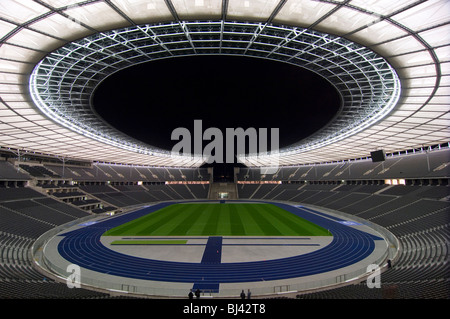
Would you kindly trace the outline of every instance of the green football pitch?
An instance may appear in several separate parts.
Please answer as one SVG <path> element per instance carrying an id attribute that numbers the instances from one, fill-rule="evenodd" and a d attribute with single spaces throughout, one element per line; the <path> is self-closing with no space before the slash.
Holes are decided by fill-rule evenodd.
<path id="1" fill-rule="evenodd" d="M 328 231 L 273 204 L 259 203 L 181 203 L 167 206 L 159 210 L 131 221 L 109 230 L 102 235 L 106 236 L 330 236 Z"/>

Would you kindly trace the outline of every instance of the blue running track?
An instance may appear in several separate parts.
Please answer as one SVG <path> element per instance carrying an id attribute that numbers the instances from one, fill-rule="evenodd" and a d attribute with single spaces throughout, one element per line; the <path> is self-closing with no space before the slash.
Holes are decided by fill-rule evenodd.
<path id="1" fill-rule="evenodd" d="M 58 252 L 65 259 L 84 268 L 106 274 L 137 279 L 157 281 L 191 283 L 205 287 L 217 287 L 221 283 L 229 283 L 276 280 L 307 276 L 313 275 L 334 270 L 354 264 L 370 255 L 374 251 L 375 241 L 384 239 L 345 225 L 337 218 L 327 218 L 324 214 L 307 209 L 279 203 L 271 203 L 329 230 L 333 236 L 332 242 L 321 249 L 301 255 L 278 259 L 261 261 L 226 263 L 221 263 L 222 237 L 209 237 L 201 263 L 165 261 L 150 259 L 128 255 L 111 250 L 103 245 L 100 240 L 103 233 L 107 230 L 139 217 L 153 212 L 173 203 L 162 203 L 127 214 L 95 223 L 79 229 L 61 234 L 63 238 L 58 245 Z"/>

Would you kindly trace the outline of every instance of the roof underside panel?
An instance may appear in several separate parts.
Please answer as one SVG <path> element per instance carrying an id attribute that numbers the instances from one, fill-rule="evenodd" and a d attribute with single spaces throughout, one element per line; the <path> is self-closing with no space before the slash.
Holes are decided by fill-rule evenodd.
<path id="1" fill-rule="evenodd" d="M 112 0 L 108 1 L 46 0 L 33 1 L 1 0 L 0 5 L 0 146 L 75 159 L 146 165 L 171 166 L 197 166 L 202 164 L 202 158 L 175 157 L 165 152 L 148 152 L 106 143 L 61 124 L 42 112 L 32 99 L 29 87 L 30 75 L 37 64 L 52 52 L 73 42 L 117 29 L 134 28 L 138 25 L 173 24 L 175 30 L 181 29 L 180 39 L 190 44 L 189 55 L 205 51 L 203 34 L 192 32 L 184 21 L 203 21 L 204 29 L 219 35 L 219 39 L 212 37 L 210 42 L 239 54 L 261 54 L 263 48 L 283 47 L 272 51 L 271 57 L 292 61 L 313 62 L 316 48 L 312 46 L 303 56 L 291 56 L 302 43 L 302 35 L 295 32 L 288 36 L 266 35 L 272 25 L 294 29 L 299 28 L 331 34 L 330 39 L 344 39 L 374 52 L 385 59 L 395 70 L 401 84 L 400 97 L 394 108 L 384 117 L 360 131 L 344 136 L 329 144 L 315 148 L 296 148 L 283 150 L 275 156 L 279 166 L 344 160 L 369 156 L 370 151 L 381 149 L 390 152 L 449 142 L 450 60 L 450 2 L 443 0 L 418 1 L 362 0 L 339 1 L 275 0 L 182 0 Z M 225 21 L 230 26 L 234 20 L 260 25 L 260 29 L 242 28 L 237 32 L 246 45 L 239 49 L 238 38 L 228 37 L 224 29 Z M 176 52 L 176 45 L 166 46 L 157 41 L 163 39 L 162 35 L 148 33 L 148 38 L 154 40 L 155 57 L 188 52 L 187 48 Z M 265 166 L 274 163 L 273 157 L 254 156 L 243 159 L 249 165 Z M 104 60 L 105 68 L 95 72 L 108 72 L 123 65 Z M 76 80 L 77 85 L 88 85 L 91 78 L 87 72 Z M 90 48 L 87 44 L 78 59 L 83 56 L 89 59 Z M 342 78 L 340 89 L 350 91 L 354 89 L 344 87 L 349 75 Z M 327 76 L 327 70 L 316 67 L 320 75 Z M 121 46 L 120 42 L 112 38 L 111 45 Z M 338 51 L 329 50 L 329 59 Z M 65 65 L 61 64 L 60 72 L 65 72 Z M 86 117 L 87 122 L 96 120 Z M 98 60 L 93 54 L 90 59 Z"/>

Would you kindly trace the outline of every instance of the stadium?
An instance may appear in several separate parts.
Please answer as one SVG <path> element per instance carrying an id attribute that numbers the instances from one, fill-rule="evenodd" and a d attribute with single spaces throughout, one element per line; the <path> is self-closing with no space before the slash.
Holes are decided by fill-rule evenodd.
<path id="1" fill-rule="evenodd" d="M 450 194 L 449 190 L 450 4 L 447 0 L 414 1 L 310 0 L 27 0 L 1 0 L 0 13 L 0 299 L 116 300 L 121 299 L 188 299 L 188 292 L 199 292 L 201 300 L 238 298 L 243 291 L 248 298 L 297 299 L 448 299 L 450 295 L 448 262 Z M 134 107 L 132 74 L 141 72 L 156 86 L 138 89 L 148 93 L 150 106 L 143 112 Z M 171 140 L 170 132 L 180 128 L 194 137 L 175 152 L 160 140 Z M 222 148 L 225 129 L 234 128 L 231 141 L 249 141 L 246 149 Z M 116 125 L 131 117 L 130 126 L 145 132 L 144 138 Z M 302 106 L 308 94 L 321 98 L 318 104 Z M 199 128 L 195 120 L 220 118 L 224 127 L 208 120 Z M 278 128 L 283 140 L 276 141 L 276 130 L 269 135 L 260 128 Z M 240 136 L 237 127 L 261 129 Z M 125 104 L 114 95 L 117 90 L 125 93 Z M 187 102 L 189 93 L 195 90 L 196 102 Z M 169 100 L 182 102 L 179 108 L 172 107 Z M 291 73 L 270 73 L 287 67 Z M 267 99 L 268 91 L 274 91 L 274 101 Z M 295 80 L 301 70 L 304 83 Z M 237 81 L 248 76 L 252 84 Z M 206 70 L 194 75 L 201 64 Z M 320 108 L 325 104 L 336 104 L 328 109 Z M 225 154 L 234 160 L 224 163 Z"/>

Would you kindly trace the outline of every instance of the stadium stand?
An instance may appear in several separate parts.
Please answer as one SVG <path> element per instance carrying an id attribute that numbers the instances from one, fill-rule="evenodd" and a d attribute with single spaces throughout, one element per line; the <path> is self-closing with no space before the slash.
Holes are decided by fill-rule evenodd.
<path id="1" fill-rule="evenodd" d="M 283 201 L 313 206 L 354 215 L 385 227 L 399 238 L 401 246 L 399 257 L 389 269 L 382 273 L 382 289 L 367 289 L 365 282 L 331 289 L 297 294 L 297 299 L 338 298 L 450 298 L 448 272 L 450 187 L 448 183 L 449 170 L 448 161 L 449 149 L 422 154 L 404 155 L 394 158 L 388 158 L 384 164 L 361 160 L 350 163 L 337 163 L 292 167 L 281 167 L 275 177 L 264 174 L 260 169 L 242 168 L 235 172 L 239 199 Z M 57 226 L 94 214 L 126 211 L 130 208 L 161 201 L 184 199 L 208 199 L 209 180 L 212 172 L 206 169 L 143 168 L 98 164 L 68 167 L 42 163 L 40 172 L 53 172 L 36 174 L 30 169 L 33 165 L 28 162 L 26 170 L 19 162 L 1 161 L 0 166 L 0 298 L 114 298 L 110 294 L 81 289 L 70 289 L 64 284 L 51 280 L 34 268 L 30 250 L 34 242 L 39 236 Z M 404 185 L 388 184 L 404 178 Z"/>
<path id="2" fill-rule="evenodd" d="M 448 164 L 449 154 L 448 150 L 429 153 L 424 153 L 390 159 L 381 164 L 368 161 L 355 162 L 351 164 L 326 164 L 313 167 L 281 168 L 277 174 L 288 178 L 285 184 L 243 184 L 239 188 L 239 198 L 280 200 L 312 205 L 355 215 L 380 225 L 392 232 L 399 239 L 401 246 L 400 255 L 393 266 L 382 274 L 382 289 L 368 289 L 365 282 L 354 285 L 327 290 L 296 295 L 300 299 L 370 299 L 393 298 L 403 299 L 432 298 L 450 298 L 450 290 L 448 256 L 450 240 L 449 230 L 450 222 L 450 193 Z M 257 169 L 245 169 L 237 175 L 244 181 L 258 181 L 262 183 L 268 178 Z M 404 185 L 390 185 L 379 179 L 380 174 L 386 178 L 407 178 Z M 346 176 L 341 180 L 333 180 L 329 172 L 337 172 L 333 175 Z M 351 181 L 343 181 L 350 176 L 356 178 Z M 303 180 L 295 180 L 295 176 L 301 176 Z"/>
<path id="3" fill-rule="evenodd" d="M 4 299 L 27 298 L 97 298 L 109 295 L 82 289 L 69 289 L 67 285 L 50 280 L 34 268 L 32 257 L 30 253 L 32 245 L 39 236 L 58 225 L 86 216 L 86 212 L 50 198 L 45 195 L 27 187 L 16 187 L 12 188 L 0 188 L 0 298 Z"/>
<path id="4" fill-rule="evenodd" d="M 83 289 L 69 289 L 65 283 L 57 282 L 47 277 L 36 269 L 31 254 L 31 246 L 41 235 L 57 226 L 94 214 L 117 212 L 121 208 L 153 202 L 178 199 L 189 198 L 207 198 L 208 185 L 169 185 L 164 182 L 167 177 L 174 180 L 208 181 L 210 175 L 207 170 L 195 169 L 178 169 L 132 168 L 103 165 L 72 166 L 68 167 L 53 164 L 13 163 L 5 160 L 0 163 L 0 299 L 34 299 L 39 298 L 92 299 L 117 298 L 111 294 Z M 137 181 L 145 180 L 145 185 L 137 185 Z M 185 191 L 176 191 L 183 186 Z"/>

